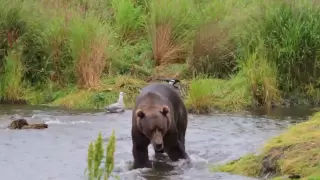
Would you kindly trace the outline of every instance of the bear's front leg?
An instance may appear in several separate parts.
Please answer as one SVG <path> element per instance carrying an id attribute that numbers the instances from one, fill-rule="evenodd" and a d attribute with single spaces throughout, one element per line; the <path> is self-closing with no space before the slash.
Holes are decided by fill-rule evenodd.
<path id="1" fill-rule="evenodd" d="M 186 152 L 185 149 L 181 143 L 181 142 L 178 141 L 175 145 L 170 146 L 166 148 L 165 149 L 165 150 L 169 157 L 172 161 L 178 161 L 180 159 L 189 159 L 189 157 Z"/>
<path id="2" fill-rule="evenodd" d="M 152 166 L 150 161 L 149 160 L 148 154 L 148 150 L 147 146 L 136 145 L 134 144 L 132 149 L 134 160 L 133 169 L 142 168 L 151 168 Z"/>

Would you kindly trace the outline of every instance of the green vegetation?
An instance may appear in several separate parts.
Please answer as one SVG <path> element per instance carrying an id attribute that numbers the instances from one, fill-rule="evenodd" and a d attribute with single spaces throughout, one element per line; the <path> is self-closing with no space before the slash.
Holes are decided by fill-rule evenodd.
<path id="1" fill-rule="evenodd" d="M 268 176 L 277 179 L 285 179 L 281 176 L 296 175 L 300 175 L 304 179 L 308 180 L 315 179 L 320 179 L 320 112 L 318 112 L 309 120 L 293 126 L 287 131 L 282 134 L 281 135 L 270 140 L 263 149 L 262 153 L 258 155 L 250 154 L 232 162 L 214 168 L 215 171 L 220 171 L 256 177 L 263 177 Z"/>
<path id="2" fill-rule="evenodd" d="M 114 157 L 116 138 L 113 130 L 111 137 L 110 135 L 108 143 L 104 152 L 103 144 L 103 140 L 100 132 L 98 136 L 94 143 L 91 142 L 88 149 L 87 166 L 86 173 L 87 171 L 88 179 L 91 180 L 100 180 L 102 179 L 107 180 L 111 175 L 112 177 L 112 173 L 114 166 Z M 103 162 L 104 164 L 103 168 L 100 167 Z"/>
<path id="3" fill-rule="evenodd" d="M 186 0 L 109 0 L 74 1 L 52 0 L 35 1 L 0 0 L 0 36 L 2 40 L 0 44 L 0 100 L 4 103 L 15 103 L 48 104 L 76 108 L 100 108 L 118 98 L 119 91 L 126 91 L 126 104 L 130 107 L 139 89 L 149 81 L 161 77 L 177 77 L 184 80 L 188 93 L 185 100 L 190 110 L 199 113 L 207 112 L 215 108 L 227 111 L 235 111 L 250 107 L 282 105 L 284 98 L 295 104 L 320 104 L 320 62 L 319 58 L 320 40 L 320 24 L 317 20 L 320 16 L 320 6 L 314 1 L 302 0 L 294 3 L 284 0 L 273 1 L 253 0 L 242 1 L 230 0 L 214 0 L 208 1 Z"/>

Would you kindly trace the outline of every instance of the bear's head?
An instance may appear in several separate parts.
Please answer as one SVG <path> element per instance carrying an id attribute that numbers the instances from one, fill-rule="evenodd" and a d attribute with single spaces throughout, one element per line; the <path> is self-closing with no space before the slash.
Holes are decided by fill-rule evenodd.
<path id="1" fill-rule="evenodd" d="M 144 134 L 150 141 L 155 151 L 161 152 L 162 151 L 164 146 L 163 143 L 163 138 L 167 132 L 171 125 L 172 120 L 171 119 L 171 114 L 169 107 L 165 105 L 161 106 L 158 106 L 146 109 L 137 109 L 135 113 L 137 126 L 140 132 Z"/>

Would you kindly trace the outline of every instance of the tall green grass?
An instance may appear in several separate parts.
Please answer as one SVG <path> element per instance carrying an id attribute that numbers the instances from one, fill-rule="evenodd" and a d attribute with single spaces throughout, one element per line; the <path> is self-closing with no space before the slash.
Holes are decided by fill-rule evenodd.
<path id="1" fill-rule="evenodd" d="M 187 55 L 188 46 L 188 37 L 190 36 L 189 32 L 190 32 L 194 29 L 193 18 L 194 13 L 193 8 L 195 7 L 193 1 L 187 1 L 179 0 L 175 1 L 165 0 L 162 1 L 158 0 L 151 0 L 149 4 L 150 14 L 148 23 L 149 34 L 150 40 L 152 43 L 153 60 L 157 66 L 168 63 L 184 62 Z"/>
<path id="2" fill-rule="evenodd" d="M 251 92 L 251 96 L 253 97 L 254 101 L 252 105 L 255 106 L 266 106 L 270 108 L 274 105 L 281 105 L 282 101 L 281 92 L 279 89 L 279 84 L 277 79 L 278 75 L 278 70 L 273 62 L 268 60 L 262 51 L 259 54 L 259 50 L 257 50 L 254 52 L 245 60 L 240 64 L 241 70 L 242 71 L 238 74 L 242 73 L 246 79 L 248 87 Z"/>
<path id="3" fill-rule="evenodd" d="M 236 91 L 243 88 L 250 92 L 252 100 L 249 104 L 251 106 L 266 106 L 281 105 L 284 98 L 289 98 L 298 103 L 304 99 L 313 104 L 319 104 L 317 82 L 320 77 L 319 62 L 318 54 L 319 50 L 319 26 L 316 20 L 319 16 L 320 10 L 318 5 L 310 1 L 300 1 L 296 3 L 291 3 L 288 1 L 259 1 L 253 2 L 248 1 L 248 3 L 239 2 L 233 12 L 226 13 L 224 17 L 218 16 L 215 24 L 207 26 L 214 35 L 202 28 L 197 34 L 193 49 L 193 52 L 189 62 L 192 70 L 199 74 L 203 73 L 220 78 L 227 78 L 231 82 L 236 82 L 234 77 L 245 80 L 245 84 L 239 84 Z M 221 83 L 219 83 L 214 86 L 221 86 Z M 228 12 L 227 7 L 224 12 Z M 229 0 L 224 3 L 230 3 Z"/>
<path id="4" fill-rule="evenodd" d="M 302 88 L 307 84 L 312 83 L 313 85 L 320 76 L 320 67 L 318 55 L 319 49 L 319 24 L 316 19 L 320 18 L 320 10 L 318 5 L 311 1 L 298 1 L 294 3 L 287 1 L 272 1 L 259 4 L 257 12 L 250 16 L 243 27 L 242 36 L 239 40 L 239 51 L 241 57 L 247 57 L 254 52 L 256 48 L 262 41 L 266 57 L 270 63 L 274 63 L 278 72 L 278 79 L 280 88 L 285 92 L 290 92 L 296 89 Z"/>
<path id="5" fill-rule="evenodd" d="M 199 79 L 194 79 L 194 80 L 190 82 L 188 95 L 187 99 L 186 104 L 189 109 L 189 111 L 196 113 L 203 113 L 210 112 L 213 107 L 214 97 L 215 96 L 211 93 L 214 87 L 213 84 L 215 82 L 209 79 L 201 78 Z"/>
<path id="6" fill-rule="evenodd" d="M 10 51 L 8 55 L 5 57 L 4 62 L 4 67 L 2 76 L 0 78 L 0 83 L 1 81 L 0 88 L 0 102 L 1 100 L 8 101 L 13 101 L 21 100 L 23 96 L 24 92 L 23 85 L 23 76 L 24 68 L 21 62 L 21 53 L 19 52 Z"/>
<path id="7" fill-rule="evenodd" d="M 48 86 L 55 86 L 54 92 L 72 86 L 88 89 L 99 89 L 104 78 L 112 78 L 119 75 L 129 75 L 139 79 L 148 80 L 159 76 L 172 76 L 172 72 L 163 71 L 159 73 L 158 69 L 170 69 L 171 64 L 187 66 L 187 72 L 174 72 L 179 76 L 183 75 L 187 78 L 204 74 L 210 79 L 215 78 L 220 86 L 229 88 L 230 95 L 223 98 L 219 96 L 219 107 L 224 102 L 226 106 L 236 107 L 265 105 L 269 107 L 282 104 L 284 97 L 316 104 L 320 102 L 319 93 L 320 64 L 318 56 L 320 31 L 317 20 L 320 16 L 319 5 L 311 1 L 301 1 L 294 3 L 285 0 L 275 1 L 237 1 L 233 0 L 199 1 L 195 0 L 187 1 L 152 0 L 148 1 L 142 0 L 136 1 L 128 0 L 112 1 L 94 0 L 70 1 L 54 0 L 36 1 L 0 0 L 5 5 L 0 7 L 0 36 L 3 40 L 0 44 L 0 74 L 4 75 L 10 65 L 5 63 L 10 51 L 21 52 L 19 58 L 22 64 L 22 76 L 23 82 L 20 89 L 31 87 L 40 90 Z M 247 91 L 251 95 L 242 102 L 236 103 L 231 95 L 242 97 L 248 97 Z M 9 92 L 3 81 L 2 92 Z M 197 99 L 195 95 L 189 95 L 193 102 Z M 193 80 L 191 84 L 198 84 Z M 191 85 L 192 89 L 198 89 Z"/>
<path id="8" fill-rule="evenodd" d="M 9 49 L 17 47 L 22 48 L 21 58 L 24 68 L 24 78 L 26 82 L 33 86 L 42 86 L 53 82 L 63 87 L 70 83 L 76 83 L 80 87 L 91 87 L 98 86 L 103 72 L 106 68 L 107 60 L 108 41 L 109 36 L 107 23 L 102 22 L 91 13 L 89 11 L 85 16 L 77 11 L 77 8 L 72 9 L 68 12 L 64 12 L 59 9 L 56 12 L 62 12 L 58 15 L 50 9 L 46 12 L 40 11 L 33 11 L 37 8 L 44 8 L 42 4 L 29 1 L 22 2 L 17 1 L 3 8 L 3 16 L 0 17 L 1 23 L 0 27 L 5 40 L 1 47 L 2 56 L 6 56 Z M 3 0 L 4 4 L 9 2 Z M 12 47 L 13 44 L 17 44 L 16 46 Z"/>
<path id="9" fill-rule="evenodd" d="M 103 71 L 104 71 L 107 64 L 107 60 L 108 40 L 108 24 L 100 22 L 96 17 L 88 13 L 84 18 L 80 16 L 73 17 L 70 23 L 70 35 L 69 40 L 72 58 L 73 58 L 74 62 L 75 73 L 77 78 L 77 83 L 79 87 L 84 87 L 88 88 L 92 87 L 99 86 Z"/>
<path id="10" fill-rule="evenodd" d="M 114 11 L 113 20 L 114 18 L 113 25 L 120 39 L 120 41 L 128 41 L 133 40 L 142 36 L 145 35 L 146 16 L 143 12 L 143 7 L 139 5 L 134 3 L 134 1 L 128 0 L 112 0 L 111 3 L 111 7 Z"/>
<path id="11" fill-rule="evenodd" d="M 190 33 L 191 37 L 190 41 L 192 42 L 188 58 L 189 70 L 198 75 L 205 74 L 218 78 L 222 78 L 227 79 L 230 75 L 235 73 L 236 71 L 237 48 L 236 40 L 239 30 L 238 26 L 242 24 L 249 10 L 252 5 L 252 1 L 241 1 L 228 0 L 224 1 L 213 1 L 205 3 L 204 2 L 200 3 L 200 2 L 193 8 L 194 14 L 193 13 L 195 27 Z"/>
<path id="12" fill-rule="evenodd" d="M 76 83 L 76 76 L 74 66 L 74 55 L 72 54 L 71 43 L 71 37 L 70 39 L 71 33 L 69 27 L 65 25 L 66 20 L 63 16 L 61 17 L 56 17 L 52 18 L 50 22 L 46 24 L 44 33 L 46 41 L 48 45 L 47 50 L 49 54 L 47 61 L 48 66 L 44 69 L 49 69 L 49 73 L 47 77 L 45 82 L 49 80 L 63 87 L 64 87 L 69 83 Z"/>
<path id="13" fill-rule="evenodd" d="M 207 113 L 213 110 L 232 111 L 239 111 L 251 106 L 254 102 L 250 92 L 250 88 L 248 79 L 243 73 L 239 73 L 238 75 L 232 76 L 230 80 L 213 79 L 207 77 L 199 76 L 195 78 L 190 82 L 186 104 L 189 110 L 194 113 Z"/>

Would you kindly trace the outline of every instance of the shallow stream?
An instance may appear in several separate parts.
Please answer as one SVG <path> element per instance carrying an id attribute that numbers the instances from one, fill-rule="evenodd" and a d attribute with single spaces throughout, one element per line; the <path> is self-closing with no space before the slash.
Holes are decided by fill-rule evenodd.
<path id="1" fill-rule="evenodd" d="M 290 124 L 307 118 L 311 113 L 311 109 L 278 109 L 266 114 L 262 111 L 257 111 L 253 113 L 231 114 L 217 114 L 205 116 L 189 115 L 189 122 L 186 137 L 186 148 L 191 160 L 191 164 L 187 164 L 182 161 L 173 164 L 168 160 L 154 162 L 154 169 L 129 170 L 132 163 L 130 127 L 131 129 L 131 109 L 122 114 L 107 114 L 103 112 L 89 110 L 83 111 L 61 109 L 45 107 L 25 106 L 7 106 L 0 106 L 0 161 L 1 179 L 22 180 L 85 180 L 84 170 L 86 166 L 87 149 L 90 141 L 94 141 L 100 131 L 106 143 L 114 128 L 117 136 L 115 159 L 115 168 L 114 173 L 124 180 L 136 180 L 140 179 L 155 180 L 203 179 L 222 180 L 243 180 L 251 178 L 223 173 L 213 173 L 209 171 L 210 165 L 223 163 L 237 158 L 249 152 L 257 152 L 266 140 L 277 135 Z M 32 122 L 44 122 L 49 124 L 49 128 L 44 130 L 9 130 L 5 128 L 10 122 L 10 116 L 21 116 Z M 153 160 L 153 152 L 150 145 L 149 156 Z"/>

